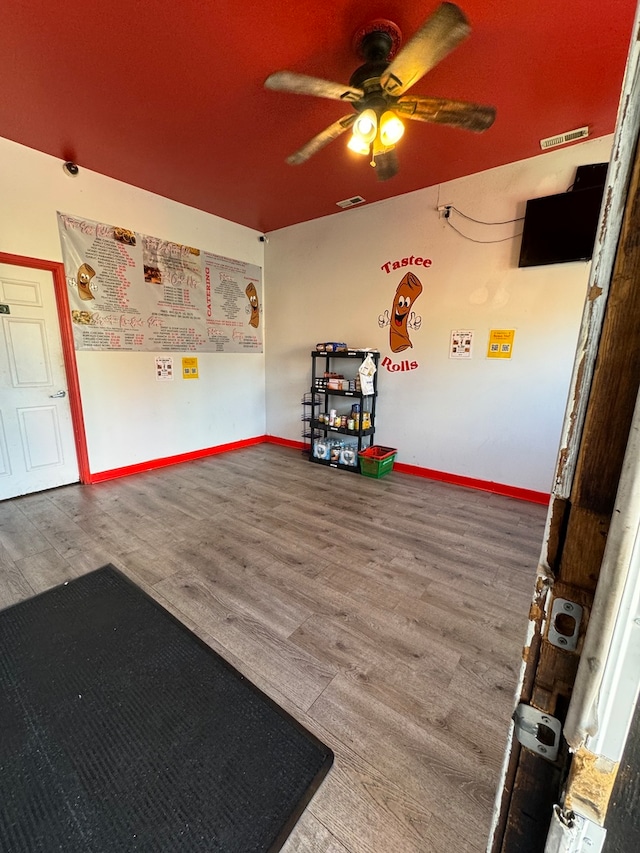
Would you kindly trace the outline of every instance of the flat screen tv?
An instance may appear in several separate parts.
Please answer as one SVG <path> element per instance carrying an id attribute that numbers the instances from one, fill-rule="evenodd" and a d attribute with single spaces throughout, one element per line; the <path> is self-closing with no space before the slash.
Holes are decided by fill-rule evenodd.
<path id="1" fill-rule="evenodd" d="M 518 267 L 524 267 L 590 260 L 592 256 L 602 200 L 604 185 L 573 189 L 564 193 L 527 200 Z"/>

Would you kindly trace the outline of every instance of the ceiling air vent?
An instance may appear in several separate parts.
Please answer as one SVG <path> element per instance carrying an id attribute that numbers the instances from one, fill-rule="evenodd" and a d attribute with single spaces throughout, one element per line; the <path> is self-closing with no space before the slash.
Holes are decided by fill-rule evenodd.
<path id="1" fill-rule="evenodd" d="M 338 207 L 344 208 L 348 208 L 365 202 L 364 198 L 360 196 L 355 196 L 350 198 L 340 201 L 336 203 Z"/>
<path id="2" fill-rule="evenodd" d="M 555 136 L 540 140 L 540 147 L 544 150 L 561 145 L 576 141 L 585 138 L 589 135 L 589 126 L 585 126 L 580 128 L 560 134 Z"/>

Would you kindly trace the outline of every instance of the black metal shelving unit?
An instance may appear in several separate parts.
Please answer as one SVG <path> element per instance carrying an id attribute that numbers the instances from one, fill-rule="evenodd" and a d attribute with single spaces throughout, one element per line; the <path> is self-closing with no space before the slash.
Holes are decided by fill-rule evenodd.
<path id="1" fill-rule="evenodd" d="M 359 473 L 359 467 L 357 455 L 354 465 L 348 465 L 334 459 L 317 458 L 314 454 L 315 441 L 324 439 L 328 441 L 343 436 L 353 439 L 356 453 L 372 445 L 375 431 L 376 406 L 379 353 L 366 350 L 348 350 L 340 352 L 312 351 L 312 371 L 311 394 L 319 398 L 321 411 L 329 412 L 331 398 L 347 398 L 354 402 L 359 402 L 361 415 L 358 429 L 351 430 L 344 426 L 336 427 L 319 421 L 314 407 L 314 416 L 309 420 L 310 461 L 330 467 Z M 347 372 L 354 375 L 344 378 L 355 380 L 359 367 L 367 355 L 371 355 L 377 368 L 373 376 L 373 394 L 367 395 L 355 390 L 337 390 L 328 388 L 323 374 L 333 372 Z M 371 425 L 367 430 L 362 428 L 362 412 L 369 412 Z M 339 363 L 341 370 L 336 369 Z"/>
<path id="2" fill-rule="evenodd" d="M 311 422 L 317 419 L 318 411 L 320 404 L 320 398 L 318 394 L 314 392 L 308 392 L 303 395 L 301 402 L 302 408 L 301 420 L 303 425 L 301 434 L 303 441 L 303 453 L 310 454 L 312 444 L 311 427 Z"/>

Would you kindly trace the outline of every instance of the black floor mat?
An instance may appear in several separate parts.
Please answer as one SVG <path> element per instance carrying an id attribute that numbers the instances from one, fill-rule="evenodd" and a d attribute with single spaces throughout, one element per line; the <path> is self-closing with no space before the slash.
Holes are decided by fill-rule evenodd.
<path id="1" fill-rule="evenodd" d="M 148 851 L 222 851 L 232 853 L 279 850 L 331 765 L 333 753 L 115 568 L 107 566 L 0 612 L 0 850 L 16 853 Z"/>

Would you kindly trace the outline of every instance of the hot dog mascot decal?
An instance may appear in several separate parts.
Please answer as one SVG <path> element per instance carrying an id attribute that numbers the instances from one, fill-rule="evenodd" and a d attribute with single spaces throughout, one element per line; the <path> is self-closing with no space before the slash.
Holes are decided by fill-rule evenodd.
<path id="1" fill-rule="evenodd" d="M 93 300 L 95 297 L 91 289 L 90 284 L 92 279 L 96 274 L 93 268 L 88 263 L 84 263 L 79 267 L 76 282 L 77 280 L 77 286 L 78 294 L 82 300 Z"/>
<path id="2" fill-rule="evenodd" d="M 249 325 L 257 329 L 259 325 L 259 303 L 257 290 L 254 284 L 251 281 L 246 288 L 245 293 L 249 301 L 250 316 Z"/>
<path id="3" fill-rule="evenodd" d="M 412 309 L 423 289 L 422 284 L 415 274 L 408 272 L 402 279 L 396 290 L 391 315 L 388 309 L 378 319 L 379 326 L 383 328 L 389 325 L 389 341 L 392 352 L 398 353 L 413 346 L 409 334 L 409 330 L 419 330 L 421 323 L 421 317 L 415 313 Z"/>

